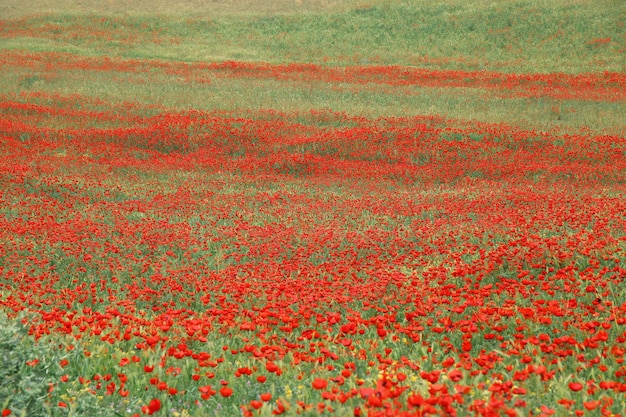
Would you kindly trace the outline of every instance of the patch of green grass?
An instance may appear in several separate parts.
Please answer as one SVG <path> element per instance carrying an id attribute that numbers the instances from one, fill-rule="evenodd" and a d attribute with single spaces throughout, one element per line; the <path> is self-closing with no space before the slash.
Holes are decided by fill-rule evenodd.
<path id="1" fill-rule="evenodd" d="M 210 9 L 201 7 L 192 15 L 187 4 L 157 2 L 151 15 L 141 14 L 129 4 L 123 12 L 113 15 L 121 5 L 114 5 L 108 12 L 98 5 L 75 7 L 60 2 L 49 14 L 7 13 L 7 16 L 27 16 L 20 20 L 5 20 L 0 29 L 0 51 L 61 52 L 76 55 L 192 62 L 208 62 L 230 60 L 276 62 L 307 62 L 325 65 L 402 65 L 440 69 L 482 70 L 525 73 L 542 72 L 583 72 L 626 71 L 623 58 L 626 45 L 623 35 L 626 6 L 620 2 L 523 1 L 471 2 L 448 0 L 443 3 L 374 0 L 366 4 L 359 1 L 280 3 L 272 11 L 243 7 L 241 2 L 219 3 Z M 587 129 L 620 134 L 623 130 L 623 103 L 499 97 L 489 91 L 472 89 L 340 84 L 312 80 L 290 81 L 250 78 L 219 78 L 208 72 L 206 84 L 157 69 L 135 74 L 120 71 L 46 68 L 38 70 L 18 62 L 6 62 L 0 77 L 0 94 L 11 95 L 34 92 L 77 94 L 120 104 L 128 102 L 182 109 L 232 110 L 269 108 L 286 112 L 325 108 L 368 117 L 437 114 L 445 117 L 524 125 L 534 129 Z"/>
<path id="2" fill-rule="evenodd" d="M 153 58 L 186 61 L 210 61 L 233 60 L 279 62 L 309 62 L 334 65 L 379 64 L 407 65 L 434 68 L 473 69 L 496 69 L 508 72 L 578 72 L 625 71 L 623 55 L 626 46 L 623 35 L 626 6 L 615 1 L 587 3 L 555 2 L 520 2 L 502 1 L 493 3 L 448 1 L 444 3 L 408 2 L 394 1 L 349 9 L 281 14 L 241 14 L 221 15 L 208 12 L 203 16 L 184 14 L 157 16 L 124 15 L 113 18 L 56 14 L 26 19 L 20 23 L 20 30 L 33 30 L 33 35 L 20 35 L 21 39 L 4 39 L 0 44 L 1 49 L 42 50 L 41 37 L 54 37 L 54 42 L 44 47 L 54 51 L 77 51 L 82 54 L 99 54 L 133 58 Z M 50 31 L 71 31 L 89 27 L 97 34 L 93 36 L 70 37 Z M 595 40 L 611 38 L 606 43 Z"/>
<path id="3" fill-rule="evenodd" d="M 79 94 L 104 100 L 113 103 L 135 102 L 144 105 L 156 105 L 179 109 L 222 110 L 236 111 L 242 109 L 272 109 L 285 112 L 304 111 L 324 108 L 339 112 L 370 117 L 426 115 L 440 115 L 450 118 L 523 125 L 535 129 L 549 130 L 555 128 L 578 131 L 584 129 L 617 133 L 623 131 L 623 106 L 621 102 L 562 100 L 547 98 L 508 98 L 489 95 L 489 91 L 465 88 L 436 88 L 413 86 L 385 86 L 373 84 L 356 85 L 348 84 L 330 84 L 320 81 L 300 82 L 283 80 L 244 78 L 212 78 L 209 83 L 191 83 L 182 78 L 160 73 L 134 74 L 111 72 L 68 70 L 46 78 L 17 70 L 0 78 L 0 91 L 15 94 L 37 90 L 65 95 Z M 36 78 L 38 85 L 34 88 L 27 81 Z"/>
<path id="4" fill-rule="evenodd" d="M 56 351 L 50 343 L 35 343 L 29 335 L 26 328 L 20 321 L 24 316 L 14 319 L 9 319 L 4 312 L 0 312 L 0 409 L 5 409 L 9 401 L 16 416 L 40 416 L 49 415 L 51 405 L 45 401 L 50 384 L 54 383 L 62 374 L 62 370 L 58 363 L 62 355 Z"/>

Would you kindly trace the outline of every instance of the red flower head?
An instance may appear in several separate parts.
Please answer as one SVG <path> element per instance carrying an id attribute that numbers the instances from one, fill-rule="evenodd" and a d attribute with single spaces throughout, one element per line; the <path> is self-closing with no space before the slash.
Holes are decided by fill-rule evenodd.
<path id="1" fill-rule="evenodd" d="M 142 407 L 142 411 L 146 414 L 151 415 L 155 413 L 161 409 L 161 403 L 159 399 L 153 398 L 155 399 L 150 400 L 149 404 L 146 406 Z"/>
<path id="2" fill-rule="evenodd" d="M 313 382 L 312 383 L 313 388 L 319 390 L 325 389 L 327 387 L 328 383 L 325 379 L 319 378 L 315 378 Z"/>

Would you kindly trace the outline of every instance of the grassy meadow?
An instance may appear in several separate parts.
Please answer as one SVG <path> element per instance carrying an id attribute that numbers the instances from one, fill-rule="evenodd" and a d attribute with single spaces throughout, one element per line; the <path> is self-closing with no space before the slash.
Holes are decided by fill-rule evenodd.
<path id="1" fill-rule="evenodd" d="M 0 3 L 0 414 L 6 416 L 259 416 L 282 415 L 394 416 L 615 416 L 626 415 L 626 268 L 626 6 L 621 0 L 491 1 L 232 0 L 32 1 L 5 0 Z"/>
<path id="2" fill-rule="evenodd" d="M 624 72 L 626 6 L 618 1 L 472 2 L 450 1 L 434 4 L 430 2 L 324 2 L 287 0 L 262 7 L 253 2 L 217 1 L 198 4 L 191 2 L 157 2 L 149 8 L 145 2 L 118 2 L 86 3 L 81 6 L 60 2 L 46 13 L 41 13 L 52 6 L 35 2 L 28 6 L 11 1 L 3 5 L 2 15 L 12 18 L 3 22 L 1 49 L 6 52 L 67 54 L 80 57 L 106 57 L 131 60 L 158 60 L 190 63 L 234 61 L 276 63 L 310 63 L 325 66 L 405 66 L 443 70 L 490 71 L 509 73 L 581 73 Z M 468 89 L 435 89 L 416 86 L 388 89 L 309 82 L 296 83 L 277 80 L 256 80 L 222 79 L 209 72 L 199 75 L 207 82 L 190 84 L 188 79 L 157 71 L 85 71 L 75 69 L 58 74 L 52 69 L 34 71 L 18 62 L 26 57 L 9 55 L 3 62 L 2 92 L 15 94 L 31 90 L 65 94 L 81 94 L 116 102 L 129 101 L 179 108 L 213 109 L 270 108 L 281 110 L 303 110 L 325 108 L 373 117 L 436 114 L 455 118 L 523 124 L 544 129 L 555 127 L 607 129 L 623 128 L 622 103 L 590 102 L 583 100 L 560 101 L 542 97 L 501 97 Z M 141 13 L 148 8 L 154 9 L 154 14 Z"/>

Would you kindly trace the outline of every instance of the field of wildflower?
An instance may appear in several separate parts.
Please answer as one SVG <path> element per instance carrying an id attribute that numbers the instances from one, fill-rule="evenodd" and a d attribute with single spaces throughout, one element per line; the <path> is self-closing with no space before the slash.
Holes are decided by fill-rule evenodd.
<path id="1" fill-rule="evenodd" d="M 0 19 L 0 416 L 274 416 L 626 416 L 626 66 L 625 7 L 619 2 L 483 2 L 280 1 L 255 11 L 248 1 L 155 2 L 152 15 L 109 1 L 110 13 L 98 2 L 35 10 L 7 0 Z"/>

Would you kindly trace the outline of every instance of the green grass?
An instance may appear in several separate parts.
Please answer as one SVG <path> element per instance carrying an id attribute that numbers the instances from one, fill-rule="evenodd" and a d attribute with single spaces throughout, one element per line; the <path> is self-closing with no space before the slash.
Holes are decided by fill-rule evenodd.
<path id="1" fill-rule="evenodd" d="M 304 1 L 300 2 L 280 1 L 264 8 L 251 7 L 244 1 L 202 3 L 155 1 L 150 16 L 142 12 L 143 3 L 121 5 L 110 1 L 108 6 L 89 1 L 80 6 L 60 1 L 34 9 L 10 0 L 0 8 L 8 18 L 0 27 L 0 51 L 63 52 L 79 56 L 194 62 L 234 60 L 277 63 L 306 62 L 332 66 L 353 65 L 403 65 L 437 69 L 480 70 L 521 73 L 626 71 L 624 27 L 626 4 L 618 1 L 529 1 L 465 2 L 454 0 L 434 4 L 426 1 Z M 109 71 L 58 70 L 50 66 L 42 71 L 10 61 L 4 64 L 0 81 L 0 94 L 11 95 L 27 92 L 78 94 L 118 103 L 124 102 L 180 108 L 217 109 L 231 110 L 269 108 L 284 111 L 325 108 L 369 117 L 437 114 L 451 118 L 510 123 L 545 130 L 554 128 L 623 133 L 623 103 L 576 100 L 501 98 L 481 90 L 454 88 L 394 87 L 332 84 L 312 81 L 293 82 L 267 79 L 216 78 L 208 72 L 209 84 L 198 84 L 156 69 L 140 75 Z"/>
<path id="2" fill-rule="evenodd" d="M 548 98 L 508 98 L 493 96 L 486 90 L 462 88 L 434 88 L 410 86 L 398 86 L 331 84 L 319 81 L 301 82 L 264 79 L 210 78 L 210 83 L 190 83 L 183 78 L 160 73 L 138 74 L 73 70 L 61 72 L 51 77 L 33 75 L 25 70 L 18 69 L 0 78 L 0 90 L 7 94 L 18 94 L 22 92 L 42 91 L 58 93 L 63 95 L 76 94 L 103 99 L 113 103 L 133 102 L 179 109 L 224 110 L 236 111 L 240 109 L 273 109 L 286 112 L 325 108 L 335 111 L 375 118 L 383 116 L 442 115 L 455 119 L 471 119 L 486 122 L 498 122 L 545 130 L 556 128 L 578 131 L 584 129 L 616 133 L 623 132 L 623 102 L 611 102 L 570 100 L 566 101 Z"/>
<path id="3" fill-rule="evenodd" d="M 27 330 L 29 319 L 26 314 L 10 318 L 2 311 L 0 315 L 0 409 L 4 409 L 10 401 L 15 416 L 46 416 L 53 415 L 52 406 L 47 398 L 49 384 L 54 384 L 65 372 L 59 364 L 60 361 L 77 355 L 56 348 L 59 344 L 63 345 L 62 338 L 57 338 L 54 342 L 48 339 L 35 343 L 29 335 Z"/>
<path id="4" fill-rule="evenodd" d="M 83 54 L 186 61 L 242 60 L 276 62 L 311 62 L 330 65 L 375 64 L 409 65 L 436 68 L 473 69 L 497 69 L 508 72 L 567 72 L 625 71 L 626 65 L 623 58 L 626 46 L 624 32 L 625 5 L 618 1 L 588 2 L 521 2 L 501 1 L 493 3 L 448 1 L 444 3 L 387 1 L 375 2 L 355 8 L 332 8 L 321 11 L 310 7 L 306 13 L 298 13 L 287 7 L 287 14 L 245 13 L 235 10 L 230 14 L 205 13 L 193 15 L 183 8 L 164 11 L 163 16 L 117 15 L 94 19 L 91 14 L 60 13 L 26 18 L 18 24 L 21 30 L 30 29 L 43 33 L 0 41 L 1 49 L 51 50 Z M 79 37 L 64 36 L 63 32 L 70 33 L 80 27 L 85 33 Z M 607 44 L 595 44 L 592 40 L 612 38 Z M 49 32 L 57 38 L 53 42 L 43 42 Z M 100 35 L 101 31 L 111 33 L 110 37 Z"/>

